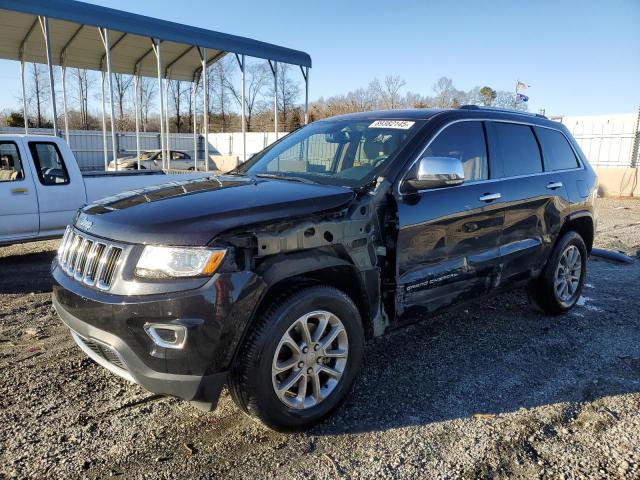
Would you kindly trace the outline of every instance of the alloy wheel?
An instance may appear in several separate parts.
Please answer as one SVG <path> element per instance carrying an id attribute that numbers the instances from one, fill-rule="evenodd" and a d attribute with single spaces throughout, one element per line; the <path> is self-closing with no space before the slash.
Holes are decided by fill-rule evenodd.
<path id="1" fill-rule="evenodd" d="M 578 248 L 574 245 L 569 245 L 564 251 L 561 256 L 556 269 L 554 287 L 557 298 L 564 303 L 569 303 L 578 289 L 580 282 L 582 271 L 582 256 Z"/>
<path id="2" fill-rule="evenodd" d="M 347 365 L 348 355 L 348 339 L 346 330 L 341 320 L 331 312 L 321 310 L 308 313 L 297 319 L 288 329 L 282 337 L 276 349 L 272 364 L 272 379 L 274 391 L 281 402 L 293 409 L 306 409 L 317 405 L 329 396 L 339 383 Z"/>

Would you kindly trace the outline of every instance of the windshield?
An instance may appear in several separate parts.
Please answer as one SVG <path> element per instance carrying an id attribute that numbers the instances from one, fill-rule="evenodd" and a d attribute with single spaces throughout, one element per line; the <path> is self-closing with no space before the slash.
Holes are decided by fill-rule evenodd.
<path id="1" fill-rule="evenodd" d="M 147 151 L 140 154 L 140 160 L 148 160 L 153 158 L 158 152 L 151 151 Z"/>
<path id="2" fill-rule="evenodd" d="M 327 120 L 311 124 L 290 134 L 239 167 L 236 172 L 240 174 L 291 177 L 320 183 L 353 187 L 363 186 L 373 180 L 381 169 L 408 141 L 419 128 L 422 122 L 403 120 Z"/>

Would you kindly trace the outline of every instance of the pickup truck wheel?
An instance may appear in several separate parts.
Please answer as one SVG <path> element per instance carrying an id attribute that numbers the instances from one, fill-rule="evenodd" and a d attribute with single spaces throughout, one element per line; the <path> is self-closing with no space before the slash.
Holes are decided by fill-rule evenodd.
<path id="1" fill-rule="evenodd" d="M 327 286 L 313 286 L 294 293 L 285 294 L 276 299 L 258 321 L 245 341 L 230 373 L 230 392 L 237 405 L 244 411 L 273 429 L 281 431 L 293 431 L 306 429 L 318 423 L 333 411 L 347 395 L 358 373 L 362 359 L 364 336 L 360 315 L 353 301 L 343 291 Z"/>
<path id="2" fill-rule="evenodd" d="M 572 308 L 579 298 L 583 287 L 587 269 L 587 249 L 581 236 L 573 230 L 565 234 L 557 243 L 547 264 L 542 274 L 530 289 L 530 296 L 543 311 L 550 314 L 561 314 Z"/>

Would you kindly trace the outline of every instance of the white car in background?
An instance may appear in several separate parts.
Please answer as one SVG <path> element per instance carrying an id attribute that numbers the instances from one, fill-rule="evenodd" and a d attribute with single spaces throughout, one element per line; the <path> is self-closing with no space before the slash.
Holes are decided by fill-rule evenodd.
<path id="1" fill-rule="evenodd" d="M 163 167 L 162 162 L 161 149 L 143 150 L 140 155 L 140 169 L 153 170 L 161 170 Z M 170 155 L 171 161 L 167 168 L 179 170 L 194 170 L 194 161 L 191 155 L 187 152 L 176 150 L 171 150 Z M 117 158 L 117 169 L 114 161 L 109 162 L 107 171 L 125 170 L 136 170 L 138 167 L 138 160 L 136 156 Z M 204 159 L 198 159 L 198 170 L 205 170 Z M 210 146 L 209 154 L 216 156 L 221 155 L 218 151 Z M 211 160 L 209 160 L 209 170 L 216 170 L 216 164 Z"/>

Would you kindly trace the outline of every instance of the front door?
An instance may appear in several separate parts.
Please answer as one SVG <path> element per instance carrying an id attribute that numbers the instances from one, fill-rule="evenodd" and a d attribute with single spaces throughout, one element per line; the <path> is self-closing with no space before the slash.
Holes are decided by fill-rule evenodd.
<path id="1" fill-rule="evenodd" d="M 33 176 L 38 193 L 40 221 L 40 237 L 60 235 L 64 232 L 64 228 L 71 222 L 76 211 L 85 204 L 86 196 L 84 184 L 78 167 L 70 162 L 66 164 L 57 142 L 45 140 L 36 140 L 27 142 L 35 171 Z M 60 143 L 68 158 L 72 159 L 72 154 L 65 145 Z"/>
<path id="2" fill-rule="evenodd" d="M 20 148 L 15 141 L 1 141 L 0 146 L 0 243 L 8 242 L 37 236 L 39 227 L 38 208 L 38 202 L 36 190 L 33 181 L 33 177 L 30 171 L 28 162 L 24 161 L 25 156 L 20 152 Z"/>
<path id="3" fill-rule="evenodd" d="M 421 314 L 433 312 L 457 302 L 471 299 L 486 293 L 491 289 L 499 256 L 499 239 L 503 223 L 503 215 L 501 199 L 489 194 L 493 185 L 489 175 L 489 167 L 484 127 L 482 121 L 463 121 L 447 126 L 428 146 L 422 157 L 455 157 L 463 162 L 465 181 L 462 185 L 421 191 L 410 194 L 398 194 L 398 237 L 396 259 L 396 313 L 399 321 L 412 320 Z"/>

